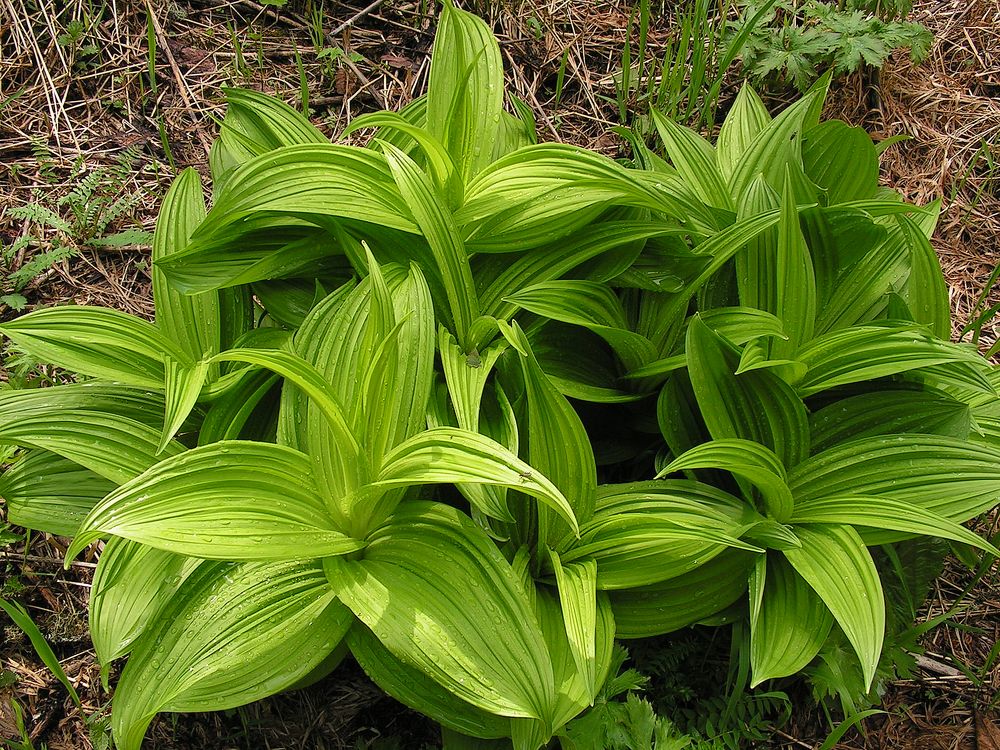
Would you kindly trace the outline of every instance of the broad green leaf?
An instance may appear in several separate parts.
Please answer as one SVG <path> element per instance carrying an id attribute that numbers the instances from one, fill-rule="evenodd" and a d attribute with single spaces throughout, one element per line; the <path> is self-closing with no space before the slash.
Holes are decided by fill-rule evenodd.
<path id="1" fill-rule="evenodd" d="M 197 402 L 206 380 L 209 376 L 211 360 L 199 362 L 193 366 L 182 365 L 168 358 L 164 363 L 165 417 L 157 451 L 162 452 L 188 419 Z"/>
<path id="2" fill-rule="evenodd" d="M 653 122 L 663 142 L 666 152 L 681 178 L 701 201 L 709 205 L 728 210 L 735 211 L 735 206 L 720 168 L 715 149 L 703 138 L 694 131 L 676 123 L 653 108 L 651 111 Z"/>
<path id="3" fill-rule="evenodd" d="M 688 368 L 698 407 L 712 436 L 716 439 L 738 438 L 754 441 L 773 450 L 787 467 L 795 466 L 809 454 L 809 430 L 805 406 L 790 387 L 774 373 L 758 370 L 735 374 L 740 365 L 740 355 L 732 346 L 710 330 L 698 315 L 689 322 L 686 340 Z"/>
<path id="4" fill-rule="evenodd" d="M 775 261 L 776 281 L 776 308 L 772 311 L 781 321 L 786 338 L 771 341 L 771 356 L 777 359 L 793 357 L 800 346 L 812 339 L 816 316 L 816 285 L 811 256 L 801 231 L 796 204 L 791 185 L 790 173 L 786 172 L 786 177 L 782 192 L 780 220 L 778 224 Z"/>
<path id="5" fill-rule="evenodd" d="M 827 497 L 797 503 L 792 518 L 792 523 L 832 523 L 888 530 L 943 538 L 974 546 L 1000 558 L 1000 551 L 984 539 L 955 522 L 915 504 L 888 497 L 865 496 L 861 497 Z"/>
<path id="6" fill-rule="evenodd" d="M 283 147 L 254 158 L 235 172 L 217 198 L 214 206 L 192 236 L 187 251 L 244 245 L 248 235 L 256 231 L 262 218 L 275 226 L 272 212 L 280 212 L 292 226 L 302 226 L 302 220 L 320 224 L 330 217 L 371 223 L 414 234 L 419 230 L 408 211 L 390 174 L 384 157 L 370 150 L 350 146 L 316 144 Z M 169 267 L 165 267 L 168 277 L 172 280 Z"/>
<path id="7" fill-rule="evenodd" d="M 753 484 L 760 489 L 768 514 L 780 523 L 786 522 L 792 514 L 792 494 L 786 481 L 785 469 L 778 456 L 764 446 L 746 439 L 729 438 L 715 440 L 695 447 L 685 452 L 658 473 L 657 478 L 679 471 L 694 469 L 719 469 L 727 471 Z"/>
<path id="8" fill-rule="evenodd" d="M 784 110 L 753 137 L 744 150 L 729 179 L 731 195 L 740 196 L 759 174 L 763 174 L 766 182 L 774 190 L 780 189 L 788 165 L 793 162 L 798 163 L 803 130 L 809 127 L 810 109 L 820 100 L 817 94 L 813 93 L 805 96 Z"/>
<path id="9" fill-rule="evenodd" d="M 505 335 L 520 355 L 520 363 L 527 403 L 528 461 L 539 471 L 549 478 L 568 500 L 575 520 L 569 522 L 571 527 L 576 528 L 576 521 L 586 522 L 593 513 L 597 487 L 596 466 L 590 441 L 580 417 L 562 394 L 558 392 L 541 369 L 520 327 L 515 323 L 513 328 L 506 327 Z M 540 507 L 539 518 L 539 540 L 548 541 L 550 532 L 557 535 L 561 532 Z M 560 513 L 566 521 L 566 513 Z"/>
<path id="10" fill-rule="evenodd" d="M 120 538 L 111 538 L 104 547 L 94 574 L 88 611 L 90 632 L 99 661 L 105 674 L 110 668 L 112 661 L 128 653 L 133 643 L 154 619 L 161 608 L 175 593 L 182 583 L 203 561 L 185 557 Z"/>
<path id="11" fill-rule="evenodd" d="M 511 729 L 509 720 L 489 713 L 455 696 L 415 666 L 409 664 L 396 656 L 387 649 L 364 623 L 356 621 L 348 633 L 348 641 L 352 654 L 371 679 L 390 696 L 436 721 L 451 730 L 476 738 L 495 738 L 506 737 Z"/>
<path id="12" fill-rule="evenodd" d="M 379 128 L 379 139 L 384 132 L 394 130 L 406 135 L 419 145 L 429 166 L 437 188 L 444 191 L 456 169 L 451 157 L 440 141 L 436 139 L 424 128 L 407 121 L 404 117 L 394 112 L 380 111 L 355 117 L 341 135 L 342 139 L 362 128 Z M 385 141 L 408 155 L 413 155 L 392 141 Z"/>
<path id="13" fill-rule="evenodd" d="M 796 533 L 802 541 L 801 547 L 784 550 L 783 554 L 794 569 L 822 599 L 846 635 L 860 659 L 866 690 L 870 688 L 881 653 L 885 627 L 885 613 L 882 587 L 875 565 L 857 532 L 849 526 L 829 524 L 805 524 L 796 526 Z"/>
<path id="14" fill-rule="evenodd" d="M 773 554 L 759 557 L 754 571 L 750 576 L 750 659 L 753 678 L 750 686 L 755 687 L 766 680 L 795 674 L 809 663 L 818 653 L 829 635 L 834 620 L 824 602 L 782 556 Z"/>
<path id="15" fill-rule="evenodd" d="M 294 686 L 324 660 L 341 640 L 354 618 L 335 598 L 319 564 L 299 562 L 257 562 L 253 563 L 205 563 L 189 576 L 136 643 L 116 687 L 112 723 L 116 745 L 123 750 L 138 750 L 151 719 L 160 711 L 178 712 L 219 710 L 243 705 Z"/>
<path id="16" fill-rule="evenodd" d="M 551 722 L 555 693 L 551 664 L 536 619 L 516 577 L 491 539 L 459 511 L 439 504 L 413 502 L 400 507 L 396 514 L 370 537 L 362 559 L 326 558 L 327 574 L 337 595 L 396 657 L 422 671 L 459 698 L 499 716 L 528 717 Z"/>
<path id="17" fill-rule="evenodd" d="M 492 32 L 481 19 L 446 2 L 441 13 L 432 56 L 427 99 L 427 128 L 431 135 L 446 147 L 458 167 L 462 182 L 466 183 L 492 161 L 494 144 L 498 136 L 504 91 L 502 60 L 499 46 Z"/>
<path id="18" fill-rule="evenodd" d="M 419 433 L 398 446 L 386 456 L 375 485 L 381 487 L 397 487 L 436 483 L 471 483 L 500 485 L 512 488 L 536 498 L 550 507 L 575 531 L 578 527 L 573 508 L 557 487 L 545 476 L 497 442 L 483 435 L 464 430 L 445 427 L 439 427 Z"/>
<path id="19" fill-rule="evenodd" d="M 478 299 L 465 246 L 443 198 L 426 176 L 408 156 L 387 143 L 384 148 L 387 162 L 405 204 L 412 213 L 433 254 L 436 265 L 435 272 L 441 277 L 448 301 L 448 308 L 457 339 L 464 345 L 468 345 L 467 337 L 473 321 L 479 316 Z"/>
<path id="20" fill-rule="evenodd" d="M 115 310 L 81 305 L 46 308 L 25 315 L 0 327 L 0 333 L 10 338 L 16 346 L 38 360 L 54 364 L 81 375 L 117 381 L 138 387 L 162 389 L 164 381 L 164 359 L 169 358 L 181 363 L 191 362 L 180 348 L 159 329 L 147 321 Z"/>
<path id="21" fill-rule="evenodd" d="M 751 307 L 719 307 L 698 312 L 698 316 L 706 325 L 735 346 L 740 346 L 760 337 L 771 337 L 786 338 L 780 319 L 768 312 Z"/>
<path id="22" fill-rule="evenodd" d="M 591 559 L 563 566 L 556 551 L 549 550 L 550 559 L 555 574 L 566 636 L 576 669 L 581 676 L 588 692 L 588 700 L 592 703 L 598 689 L 596 651 L 597 609 L 597 563 Z"/>
<path id="23" fill-rule="evenodd" d="M 951 309 L 948 289 L 937 254 L 915 221 L 903 215 L 895 217 L 909 250 L 910 266 L 910 274 L 903 292 L 904 297 L 917 322 L 927 325 L 935 336 L 945 340 L 949 339 L 951 332 Z"/>
<path id="24" fill-rule="evenodd" d="M 479 431 L 481 404 L 487 380 L 498 358 L 507 348 L 505 342 L 500 341 L 488 347 L 483 352 L 464 353 L 455 339 L 443 326 L 439 331 L 438 348 L 450 397 L 460 428 L 475 432 Z"/>
<path id="25" fill-rule="evenodd" d="M 538 315 L 569 324 L 582 326 L 598 335 L 610 345 L 621 359 L 625 367 L 631 371 L 656 358 L 656 351 L 652 343 L 644 337 L 631 331 L 621 302 L 611 289 L 604 284 L 582 280 L 563 280 L 533 284 L 503 299 Z"/>
<path id="26" fill-rule="evenodd" d="M 756 556 L 740 550 L 727 550 L 683 575 L 651 585 L 611 592 L 610 596 L 615 619 L 617 637 L 624 639 L 643 638 L 665 634 L 691 625 L 724 610 L 743 596 L 747 589 L 747 575 L 753 565 Z"/>
<path id="27" fill-rule="evenodd" d="M 0 495 L 6 502 L 7 520 L 18 525 L 62 536 L 74 536 L 84 518 L 97 502 L 115 487 L 114 483 L 63 457 L 43 450 L 33 450 L 27 452 L 0 475 Z"/>
<path id="28" fill-rule="evenodd" d="M 199 174 L 192 167 L 181 172 L 163 198 L 152 246 L 152 280 L 157 326 L 180 347 L 191 361 L 198 361 L 217 352 L 220 346 L 221 321 L 218 295 L 213 291 L 191 296 L 184 295 L 169 285 L 157 262 L 183 250 L 196 227 L 206 214 Z"/>
<path id="29" fill-rule="evenodd" d="M 661 221 L 637 223 L 633 221 L 597 221 L 555 243 L 526 251 L 515 258 L 491 255 L 474 259 L 477 284 L 482 285 L 488 279 L 488 284 L 479 295 L 484 314 L 507 320 L 516 312 L 516 305 L 503 302 L 503 298 L 531 284 L 542 283 L 563 277 L 587 261 L 630 243 L 641 242 L 652 237 L 680 235 L 685 231 L 676 225 Z"/>
<path id="30" fill-rule="evenodd" d="M 974 349 L 936 339 L 920 326 L 897 322 L 887 322 L 882 325 L 855 326 L 825 334 L 804 345 L 797 353 L 796 358 L 807 366 L 807 374 L 795 386 L 801 395 L 806 396 L 841 385 L 869 380 L 945 363 L 963 364 L 965 369 L 971 369 L 982 361 Z"/>
<path id="31" fill-rule="evenodd" d="M 85 383 L 64 385 L 52 388 L 0 392 L 0 443 L 41 448 L 57 454 L 116 484 L 126 482 L 146 470 L 162 457 L 157 455 L 161 428 L 163 415 L 163 398 L 147 391 L 116 384 Z M 168 456 L 181 453 L 184 447 L 172 441 L 163 453 Z"/>
<path id="32" fill-rule="evenodd" d="M 851 201 L 873 198 L 878 187 L 879 165 L 875 148 L 869 135 L 861 127 L 851 127 L 839 120 L 830 120 L 806 131 L 803 138 L 802 157 L 806 173 L 811 181 L 826 191 L 829 206 Z"/>
<path id="33" fill-rule="evenodd" d="M 798 504 L 833 497 L 880 496 L 912 504 L 953 521 L 962 522 L 992 508 L 1000 498 L 1000 449 L 943 436 L 909 434 L 866 438 L 834 446 L 808 459 L 790 472 L 789 483 Z"/>
<path id="34" fill-rule="evenodd" d="M 849 440 L 902 433 L 916 433 L 935 434 L 964 439 L 968 437 L 970 429 L 970 407 L 941 391 L 928 388 L 921 390 L 875 390 L 838 400 L 814 412 L 810 417 L 810 429 L 812 437 L 812 452 L 819 452 Z"/>
<path id="35" fill-rule="evenodd" d="M 335 527 L 312 477 L 312 464 L 305 455 L 284 446 L 246 441 L 223 441 L 188 451 L 162 462 L 108 495 L 91 511 L 67 553 L 67 563 L 89 543 L 103 534 L 112 534 L 168 551 L 205 559 L 250 560 L 305 559 L 344 554 L 363 548 L 365 543 L 352 539 Z"/>
<path id="36" fill-rule="evenodd" d="M 745 81 L 720 129 L 716 149 L 718 165 L 723 177 L 729 181 L 736 170 L 749 146 L 760 132 L 766 128 L 771 119 L 761 99 Z"/>

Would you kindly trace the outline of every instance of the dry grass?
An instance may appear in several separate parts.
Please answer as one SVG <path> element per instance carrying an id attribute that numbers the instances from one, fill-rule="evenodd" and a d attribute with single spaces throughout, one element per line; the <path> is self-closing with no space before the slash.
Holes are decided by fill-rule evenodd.
<path id="1" fill-rule="evenodd" d="M 21 290 L 32 306 L 66 301 L 106 305 L 149 317 L 151 308 L 147 250 L 97 248 L 83 235 L 24 222 L 5 209 L 36 202 L 66 214 L 56 202 L 87 174 L 112 166 L 126 147 L 136 150 L 134 169 L 120 191 L 138 196 L 134 209 L 105 229 L 152 228 L 159 200 L 176 167 L 194 166 L 206 173 L 206 152 L 223 109 L 222 86 L 237 85 L 260 89 L 299 105 L 300 87 L 296 53 L 301 57 L 314 122 L 331 136 L 361 112 L 402 106 L 426 87 L 434 2 L 327 0 L 318 23 L 307 0 L 295 0 L 279 12 L 250 0 L 94 0 L 0 0 L 0 240 L 6 248 L 28 234 L 36 238 L 0 262 L 0 295 L 13 290 L 2 281 L 37 254 L 62 245 L 74 252 Z M 884 162 L 886 182 L 920 203 L 944 197 L 944 213 L 935 239 L 948 279 L 957 320 L 964 322 L 995 263 L 1000 229 L 1000 190 L 986 153 L 996 155 L 1000 107 L 1000 9 L 995 0 L 917 0 L 918 16 L 937 36 L 930 60 L 918 66 L 894 57 L 874 82 L 855 75 L 834 90 L 829 112 L 865 126 L 882 137 L 905 132 L 913 139 L 892 149 Z M 565 140 L 618 156 L 623 144 L 607 130 L 616 123 L 615 78 L 630 16 L 628 0 L 594 3 L 571 0 L 478 0 L 464 4 L 490 19 L 499 35 L 511 89 L 535 110 L 541 139 Z M 997 665 L 984 669 L 1000 630 L 1000 585 L 994 568 L 965 595 L 966 608 L 928 640 L 930 661 L 917 679 L 895 683 L 885 700 L 891 717 L 868 720 L 868 736 L 855 735 L 844 748 L 975 748 L 976 726 L 985 738 L 1000 681 Z M 415 745 L 433 738 L 425 724 L 402 712 L 350 666 L 312 688 L 232 712 L 159 719 L 146 746 L 163 750 L 216 747 L 346 748 L 388 733 Z M 10 594 L 13 580 L 85 698 L 85 713 L 94 714 L 106 701 L 84 626 L 91 560 L 83 560 L 63 574 L 59 540 L 35 536 L 29 549 L 4 552 L 0 582 Z M 18 630 L 6 628 L 0 645 L 0 686 L 8 674 L 18 681 L 0 689 L 0 739 L 14 737 L 10 698 L 24 707 L 31 739 L 57 749 L 87 750 L 91 745 L 83 718 L 36 659 Z M 971 579 L 956 565 L 939 580 L 928 617 L 952 607 Z M 775 734 L 773 747 L 815 748 L 823 730 L 811 717 Z M 670 14 L 657 14 L 649 38 L 654 55 L 670 35 Z M 556 78 L 565 53 L 565 85 L 556 107 Z M 75 21 L 83 24 L 80 38 L 59 40 Z M 152 35 L 156 88 L 148 76 Z M 336 60 L 321 52 L 336 46 L 347 53 Z M 0 318 L 14 314 L 0 304 Z"/>

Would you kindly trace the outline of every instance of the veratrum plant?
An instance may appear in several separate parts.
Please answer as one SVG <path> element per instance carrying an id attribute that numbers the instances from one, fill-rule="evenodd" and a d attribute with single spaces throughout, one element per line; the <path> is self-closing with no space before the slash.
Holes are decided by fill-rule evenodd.
<path id="1" fill-rule="evenodd" d="M 866 547 L 925 534 L 997 552 L 959 524 L 996 504 L 1000 491 L 996 375 L 972 349 L 948 343 L 948 297 L 928 238 L 937 208 L 918 208 L 877 187 L 877 150 L 864 132 L 819 121 L 820 89 L 772 119 L 751 90 L 742 92 L 715 145 L 658 116 L 669 165 L 636 142 L 636 170 L 573 146 L 535 143 L 530 113 L 514 98 L 505 110 L 500 51 L 484 23 L 446 3 L 437 34 L 428 93 L 400 111 L 367 115 L 349 126 L 376 130 L 368 148 L 330 143 L 300 115 L 271 97 L 235 90 L 212 155 L 213 205 L 206 214 L 197 174 L 182 172 L 164 200 L 154 242 L 155 325 L 107 309 L 70 307 L 36 311 L 0 327 L 17 349 L 76 373 L 75 385 L 0 394 L 0 441 L 25 449 L 0 482 L 13 522 L 74 537 L 67 559 L 104 538 L 89 613 L 101 665 L 128 656 L 114 696 L 113 729 L 119 748 L 135 750 L 156 712 L 228 708 L 321 678 L 349 652 L 385 691 L 442 724 L 445 748 L 573 746 L 590 733 L 571 721 L 621 689 L 613 640 L 665 633 L 697 622 L 748 619 L 754 681 L 795 674 L 818 655 L 835 627 L 842 630 L 869 685 L 881 652 L 885 613 L 879 574 Z"/>

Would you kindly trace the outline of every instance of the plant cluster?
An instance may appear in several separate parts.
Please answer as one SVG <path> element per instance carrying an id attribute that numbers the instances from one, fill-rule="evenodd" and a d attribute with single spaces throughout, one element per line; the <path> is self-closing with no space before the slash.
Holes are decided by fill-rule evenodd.
<path id="1" fill-rule="evenodd" d="M 773 119 L 750 88 L 742 90 L 715 143 L 654 113 L 669 163 L 650 152 L 636 135 L 633 169 L 574 146 L 536 143 L 529 110 L 515 98 L 505 110 L 500 50 L 482 21 L 446 3 L 438 29 L 427 94 L 400 111 L 358 117 L 347 130 L 376 129 L 368 148 L 331 143 L 300 114 L 267 96 L 234 89 L 211 157 L 213 202 L 206 213 L 199 176 L 183 171 L 164 199 L 153 242 L 156 324 L 111 310 L 84 306 L 36 310 L 0 327 L 16 350 L 76 373 L 79 383 L 0 393 L 0 441 L 24 449 L 0 480 L 11 522 L 74 538 L 66 560 L 103 538 L 89 613 L 94 646 L 103 667 L 128 656 L 114 695 L 112 726 L 118 747 L 135 750 L 156 713 L 226 709 L 319 679 L 350 653 L 386 692 L 441 723 L 445 747 L 606 747 L 684 747 L 686 741 L 638 699 L 612 700 L 638 684 L 615 642 L 663 634 L 697 623 L 738 623 L 733 641 L 756 686 L 825 663 L 863 693 L 875 684 L 886 631 L 886 569 L 875 564 L 914 537 L 938 537 L 996 554 L 995 548 L 960 524 L 993 507 L 1000 496 L 1000 428 L 995 371 L 971 346 L 949 343 L 949 299 L 929 238 L 938 206 L 916 207 L 878 185 L 879 150 L 862 130 L 819 119 L 826 81 Z"/>
<path id="2" fill-rule="evenodd" d="M 865 66 L 880 68 L 893 51 L 907 49 L 915 63 L 927 56 L 932 39 L 931 34 L 922 24 L 902 20 L 909 9 L 907 3 L 873 3 L 866 0 L 855 0 L 846 7 L 818 0 L 799 2 L 778 0 L 760 5 L 746 4 L 738 20 L 730 23 L 728 34 L 733 37 L 750 32 L 740 51 L 745 73 L 756 82 L 793 86 L 803 92 L 816 80 L 819 70 L 832 69 L 837 75 L 851 73 Z"/>

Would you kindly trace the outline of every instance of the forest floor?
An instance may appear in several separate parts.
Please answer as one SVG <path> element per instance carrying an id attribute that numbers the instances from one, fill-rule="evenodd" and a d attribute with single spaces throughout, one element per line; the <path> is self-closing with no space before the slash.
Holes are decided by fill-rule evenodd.
<path id="1" fill-rule="evenodd" d="M 0 0 L 0 259 L 0 320 L 16 316 L 15 310 L 64 302 L 105 305 L 149 317 L 152 311 L 148 247 L 100 242 L 123 231 L 151 232 L 162 195 L 176 171 L 192 165 L 207 176 L 207 151 L 224 111 L 224 85 L 261 89 L 299 107 L 304 75 L 313 122 L 333 137 L 358 113 L 402 106 L 426 87 L 436 11 L 434 1 L 295 0 L 279 10 L 250 0 L 123 0 L 95 3 Z M 919 65 L 894 55 L 879 73 L 836 80 L 825 115 L 863 126 L 878 140 L 902 133 L 912 138 L 886 152 L 882 180 L 919 204 L 943 198 L 943 213 L 934 240 L 950 289 L 958 337 L 1000 257 L 1000 173 L 995 166 L 1000 142 L 1000 4 L 995 0 L 915 0 L 913 16 L 936 36 L 930 56 Z M 1000 749 L 997 706 L 1000 689 L 1000 576 L 995 565 L 975 575 L 953 559 L 937 582 L 921 619 L 951 612 L 951 619 L 925 636 L 915 673 L 887 685 L 881 713 L 845 735 L 836 748 Z M 86 625 L 88 586 L 95 559 L 85 557 L 63 572 L 64 539 L 32 534 L 0 549 L 0 594 L 24 601 L 83 698 L 83 710 L 75 708 L 16 627 L 0 624 L 0 744 L 19 738 L 14 700 L 35 748 L 101 750 L 107 692 L 102 688 Z M 614 83 L 632 14 L 629 0 L 476 0 L 462 4 L 490 20 L 500 40 L 510 88 L 534 109 L 541 139 L 570 142 L 622 157 L 627 147 L 609 128 L 620 124 Z M 379 692 L 355 665 L 345 664 L 326 680 L 308 689 L 223 713 L 159 716 L 145 746 L 157 750 L 208 748 L 293 748 L 416 747 L 436 741 L 432 727 Z M 774 723 L 760 748 L 817 748 L 831 727 L 808 700 L 787 719 Z M 672 19 L 666 14 L 653 22 L 648 53 L 660 53 L 670 37 Z M 721 100 L 724 109 L 740 81 L 735 69 Z M 998 335 L 987 327 L 981 343 L 990 345 Z M 32 206 L 31 216 L 8 209 Z"/>

